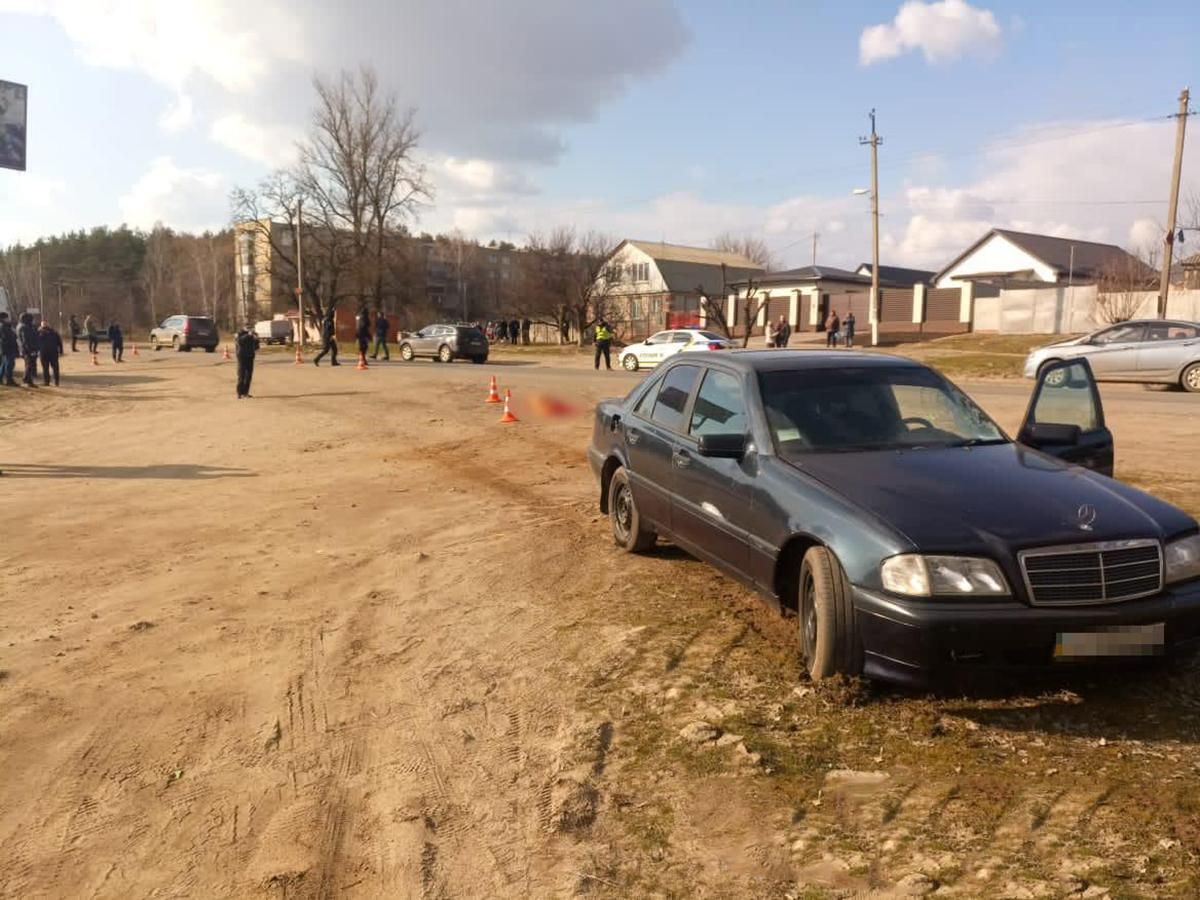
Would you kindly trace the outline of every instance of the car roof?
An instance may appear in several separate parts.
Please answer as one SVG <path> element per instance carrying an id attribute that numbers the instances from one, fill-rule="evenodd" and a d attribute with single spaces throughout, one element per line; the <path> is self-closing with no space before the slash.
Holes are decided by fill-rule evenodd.
<path id="1" fill-rule="evenodd" d="M 899 366 L 917 368 L 923 368 L 924 364 L 906 357 L 880 353 L 869 353 L 844 350 L 736 350 L 719 354 L 699 354 L 703 361 L 727 364 L 746 371 L 766 371 L 839 368 L 850 366 L 861 368 L 883 368 Z M 667 365 L 694 364 L 702 360 L 696 358 L 696 354 L 677 354 L 668 361 Z"/>

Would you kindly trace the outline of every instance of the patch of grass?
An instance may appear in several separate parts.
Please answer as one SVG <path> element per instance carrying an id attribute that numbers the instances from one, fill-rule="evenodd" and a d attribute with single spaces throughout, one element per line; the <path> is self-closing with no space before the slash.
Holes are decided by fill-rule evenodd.
<path id="1" fill-rule="evenodd" d="M 1033 334 L 976 334 L 972 333 L 941 338 L 925 343 L 932 350 L 940 349 L 957 350 L 993 354 L 1008 354 L 1024 356 L 1032 349 L 1052 343 L 1068 340 L 1077 335 Z"/>
<path id="2" fill-rule="evenodd" d="M 931 352 L 922 355 L 922 361 L 934 367 L 950 378 L 975 377 L 989 377 L 1018 378 L 1022 376 L 1025 357 L 982 353 L 947 354 L 942 355 Z"/>

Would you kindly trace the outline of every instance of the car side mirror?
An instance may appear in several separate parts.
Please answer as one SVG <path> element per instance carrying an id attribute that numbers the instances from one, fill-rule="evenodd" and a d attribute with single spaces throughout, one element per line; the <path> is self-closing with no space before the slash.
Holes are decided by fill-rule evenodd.
<path id="1" fill-rule="evenodd" d="M 1079 444 L 1082 433 L 1080 425 L 1052 423 L 1031 423 L 1022 432 L 1019 439 L 1021 443 L 1039 449 L 1051 447 L 1067 447 Z"/>
<path id="2" fill-rule="evenodd" d="M 745 434 L 729 433 L 731 434 L 715 434 L 701 435 L 698 442 L 697 451 L 701 457 L 715 458 L 724 458 L 740 460 L 746 455 L 747 439 Z"/>

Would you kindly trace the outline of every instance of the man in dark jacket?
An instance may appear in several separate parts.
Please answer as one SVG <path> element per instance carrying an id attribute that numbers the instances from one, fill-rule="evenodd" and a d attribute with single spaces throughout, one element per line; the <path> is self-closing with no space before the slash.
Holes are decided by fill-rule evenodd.
<path id="1" fill-rule="evenodd" d="M 370 315 L 366 305 L 363 305 L 358 312 L 356 319 L 356 337 L 358 345 L 360 359 L 363 365 L 366 365 L 365 361 L 367 350 L 369 346 L 371 338 L 371 328 Z"/>
<path id="2" fill-rule="evenodd" d="M 521 334 L 522 342 L 525 346 L 530 344 L 531 320 L 524 318 L 521 322 Z"/>
<path id="3" fill-rule="evenodd" d="M 29 386 L 35 386 L 36 367 L 39 343 L 37 330 L 33 323 L 33 316 L 29 313 L 20 315 L 20 323 L 16 330 L 20 356 L 24 359 L 25 369 L 22 384 Z"/>
<path id="4" fill-rule="evenodd" d="M 237 367 L 237 398 L 251 397 L 250 388 L 253 373 L 255 356 L 260 346 L 258 337 L 254 332 L 252 323 L 246 323 L 236 336 L 235 340 Z"/>
<path id="5" fill-rule="evenodd" d="M 47 387 L 51 382 L 52 373 L 54 385 L 58 386 L 60 382 L 60 374 L 59 357 L 63 350 L 63 343 L 60 335 L 50 325 L 48 321 L 42 321 L 38 334 L 39 342 L 39 355 L 41 362 L 43 382 Z"/>
<path id="6" fill-rule="evenodd" d="M 0 384 L 7 386 L 15 386 L 14 373 L 16 359 L 19 354 L 19 344 L 7 312 L 0 312 Z"/>
<path id="7" fill-rule="evenodd" d="M 516 319 L 512 319 L 509 324 L 509 335 L 510 343 L 515 346 L 519 343 L 520 329 L 520 322 Z"/>
<path id="8" fill-rule="evenodd" d="M 319 367 L 320 360 L 329 352 L 331 359 L 331 365 L 336 366 L 340 365 L 337 359 L 338 350 L 336 341 L 335 308 L 330 306 L 326 311 L 322 321 L 321 332 L 323 345 L 321 351 L 314 359 L 314 365 Z"/>
<path id="9" fill-rule="evenodd" d="M 108 327 L 108 334 L 113 360 L 118 363 L 123 362 L 123 334 L 120 325 L 114 321 Z"/>
<path id="10" fill-rule="evenodd" d="M 375 342 L 371 358 L 376 360 L 381 349 L 385 360 L 390 360 L 390 354 L 387 345 L 387 340 L 389 329 L 389 322 L 387 316 L 381 311 L 377 313 L 375 327 Z"/>
<path id="11" fill-rule="evenodd" d="M 71 340 L 72 352 L 77 352 L 77 341 L 83 332 L 75 314 L 70 314 L 68 324 Z"/>

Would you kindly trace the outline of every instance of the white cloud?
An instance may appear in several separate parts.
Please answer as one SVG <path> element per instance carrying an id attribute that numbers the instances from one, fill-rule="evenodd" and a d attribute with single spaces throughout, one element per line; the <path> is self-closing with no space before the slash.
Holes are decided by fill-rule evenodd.
<path id="1" fill-rule="evenodd" d="M 148 229 L 160 221 L 179 229 L 200 231 L 219 226 L 227 220 L 226 193 L 227 186 L 220 174 L 197 168 L 181 168 L 168 156 L 155 159 L 148 170 L 119 201 L 122 219 L 131 226 Z"/>
<path id="2" fill-rule="evenodd" d="M 32 172 L 17 173 L 3 173 L 14 176 L 5 180 L 5 202 L 0 205 L 0 247 L 19 242 L 31 242 L 57 228 L 57 216 L 67 198 L 68 186 L 64 180 L 48 177 Z"/>
<path id="3" fill-rule="evenodd" d="M 1165 230 L 1165 225 L 1156 220 L 1148 218 L 1139 218 L 1130 227 L 1128 237 L 1128 245 L 1132 250 L 1144 252 L 1150 248 L 1158 248 L 1162 244 Z"/>
<path id="4" fill-rule="evenodd" d="M 859 62 L 865 66 L 920 49 L 927 62 L 936 64 L 956 60 L 967 54 L 990 54 L 999 49 L 1003 32 L 990 10 L 973 7 L 964 0 L 937 0 L 933 2 L 911 0 L 903 4 L 892 22 L 869 26 L 860 34 Z"/>
<path id="5" fill-rule="evenodd" d="M 210 138 L 219 144 L 247 158 L 272 168 L 285 166 L 295 161 L 297 153 L 296 143 L 300 135 L 298 131 L 284 127 L 253 120 L 240 113 L 232 113 L 220 117 L 213 122 L 209 132 Z"/>
<path id="6" fill-rule="evenodd" d="M 498 162 L 482 159 L 461 159 L 448 156 L 434 174 L 435 182 L 459 193 L 480 196 L 533 194 L 539 190 L 528 176 Z"/>
<path id="7" fill-rule="evenodd" d="M 194 123 L 195 118 L 194 111 L 194 105 L 190 97 L 185 94 L 180 94 L 168 106 L 159 117 L 159 126 L 169 133 L 178 133 L 191 127 Z"/>

